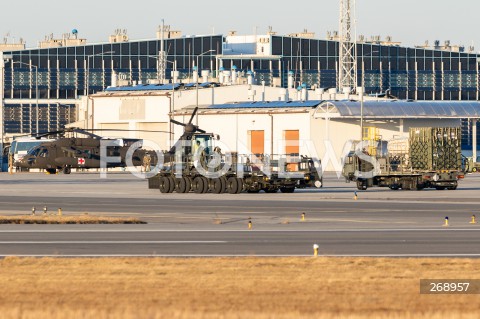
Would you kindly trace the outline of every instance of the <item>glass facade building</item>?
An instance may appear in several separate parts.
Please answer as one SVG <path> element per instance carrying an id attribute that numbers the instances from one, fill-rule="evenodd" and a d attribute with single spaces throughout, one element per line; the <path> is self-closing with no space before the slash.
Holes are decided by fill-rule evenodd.
<path id="1" fill-rule="evenodd" d="M 39 108 L 39 131 L 49 131 L 76 119 L 75 107 L 71 104 L 57 102 L 62 100 L 73 99 L 102 90 L 111 84 L 113 71 L 121 79 L 146 83 L 150 80 L 158 78 L 158 56 L 161 44 L 159 39 L 117 43 L 103 43 L 78 46 L 14 51 L 3 53 L 12 56 L 12 61 L 5 64 L 5 99 L 35 99 L 37 84 L 39 99 L 56 99 L 57 103 L 41 104 Z M 167 55 L 166 78 L 170 79 L 174 60 L 180 75 L 179 79 L 190 77 L 198 55 L 213 50 L 199 57 L 199 69 L 215 72 L 222 67 L 228 70 L 234 66 L 241 72 L 254 71 L 256 80 L 271 85 L 278 82 L 283 88 L 287 86 L 288 71 L 293 71 L 297 84 L 304 83 L 309 87 L 332 88 L 337 87 L 339 44 L 335 41 L 270 35 L 268 40 L 270 47 L 269 54 L 252 54 L 247 58 L 227 58 L 229 53 L 224 51 L 226 39 L 223 35 L 211 35 L 166 39 L 164 47 Z M 360 43 L 356 45 L 358 64 L 358 87 L 364 81 L 367 93 L 374 94 L 389 91 L 391 95 L 400 99 L 435 100 L 478 100 L 480 84 L 479 69 L 479 55 L 471 53 Z M 35 104 L 12 103 L 5 106 L 5 133 L 19 133 L 35 131 Z M 35 77 L 35 68 L 29 67 L 28 63 L 38 67 L 38 78 Z M 471 145 L 471 135 L 470 138 L 464 141 L 464 145 Z M 366 74 L 360 72 L 362 64 Z M 220 64 L 217 55 L 223 56 Z"/>

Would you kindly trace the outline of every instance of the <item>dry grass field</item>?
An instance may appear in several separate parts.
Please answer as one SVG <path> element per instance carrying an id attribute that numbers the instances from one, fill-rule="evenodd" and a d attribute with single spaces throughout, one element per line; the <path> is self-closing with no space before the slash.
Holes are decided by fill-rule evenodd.
<path id="1" fill-rule="evenodd" d="M 480 278 L 480 260 L 466 259 L 398 259 L 368 258 L 201 258 L 122 258 L 106 259 L 26 258 L 8 257 L 0 261 L 0 317 L 7 318 L 217 318 L 391 318 L 480 318 L 479 295 L 419 295 L 419 279 L 469 279 Z"/>
<path id="2" fill-rule="evenodd" d="M 0 224 L 144 224 L 146 223 L 134 218 L 124 218 L 102 217 L 94 216 L 85 214 L 83 215 L 64 216 L 52 215 L 38 215 L 8 216 L 0 216 Z"/>

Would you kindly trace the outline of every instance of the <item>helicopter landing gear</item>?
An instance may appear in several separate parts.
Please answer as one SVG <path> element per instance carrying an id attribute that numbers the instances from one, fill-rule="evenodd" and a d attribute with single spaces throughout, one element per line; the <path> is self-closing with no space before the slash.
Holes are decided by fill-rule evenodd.
<path id="1" fill-rule="evenodd" d="M 71 168 L 69 166 L 65 166 L 64 168 L 63 166 L 62 172 L 65 174 L 70 174 L 71 172 Z"/>

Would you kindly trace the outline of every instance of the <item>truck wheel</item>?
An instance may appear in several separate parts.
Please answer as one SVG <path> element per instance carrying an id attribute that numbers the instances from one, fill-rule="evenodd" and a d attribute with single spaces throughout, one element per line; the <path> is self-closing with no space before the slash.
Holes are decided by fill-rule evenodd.
<path id="1" fill-rule="evenodd" d="M 187 179 L 184 178 L 184 177 L 177 179 L 176 187 L 175 191 L 178 193 L 187 193 Z"/>
<path id="2" fill-rule="evenodd" d="M 361 180 L 357 180 L 357 189 L 360 190 L 367 190 L 367 186 L 366 181 Z"/>
<path id="3" fill-rule="evenodd" d="M 295 191 L 295 187 L 280 187 L 280 191 L 283 193 L 293 193 Z"/>
<path id="4" fill-rule="evenodd" d="M 172 177 L 168 177 L 169 181 L 169 186 L 168 193 L 172 193 L 175 190 L 176 186 L 176 179 Z"/>
<path id="5" fill-rule="evenodd" d="M 225 192 L 225 189 L 226 187 L 224 179 L 220 178 L 216 178 L 212 180 L 212 192 L 216 194 L 220 194 Z"/>
<path id="6" fill-rule="evenodd" d="M 203 191 L 203 193 L 207 193 L 209 190 L 209 179 L 205 177 L 202 176 L 201 178 L 202 178 L 204 186 Z"/>
<path id="7" fill-rule="evenodd" d="M 425 188 L 425 184 L 417 184 L 416 187 L 417 190 L 423 190 Z"/>
<path id="8" fill-rule="evenodd" d="M 223 193 L 226 193 L 228 191 L 227 188 L 228 182 L 226 177 L 224 176 L 222 176 L 218 179 L 221 179 L 224 186 L 223 191 Z"/>
<path id="9" fill-rule="evenodd" d="M 235 177 L 229 177 L 227 181 L 227 189 L 228 193 L 232 194 L 236 194 L 238 189 L 238 185 L 237 180 Z"/>
<path id="10" fill-rule="evenodd" d="M 276 193 L 278 192 L 278 188 L 274 187 L 270 188 L 264 189 L 265 193 Z"/>
<path id="11" fill-rule="evenodd" d="M 458 183 L 455 183 L 455 184 L 449 187 L 447 187 L 447 190 L 456 190 L 458 186 Z"/>
<path id="12" fill-rule="evenodd" d="M 477 172 L 477 168 L 475 167 L 473 167 L 472 170 L 472 172 Z"/>
<path id="13" fill-rule="evenodd" d="M 46 172 L 49 174 L 56 174 L 56 169 L 53 169 L 49 168 L 51 169 L 46 169 Z"/>
<path id="14" fill-rule="evenodd" d="M 243 191 L 244 185 L 243 179 L 239 178 L 236 178 L 237 182 L 237 189 L 236 194 L 240 194 Z"/>
<path id="15" fill-rule="evenodd" d="M 193 188 L 195 193 L 199 194 L 206 193 L 208 185 L 207 183 L 202 176 L 198 176 L 194 178 L 193 183 Z"/>
<path id="16" fill-rule="evenodd" d="M 159 188 L 161 193 L 168 193 L 168 192 L 170 188 L 170 179 L 168 177 L 162 176 L 161 178 L 160 176 Z"/>
<path id="17" fill-rule="evenodd" d="M 70 174 L 71 172 L 71 168 L 69 166 L 65 166 L 64 168 L 63 166 L 63 174 Z"/>

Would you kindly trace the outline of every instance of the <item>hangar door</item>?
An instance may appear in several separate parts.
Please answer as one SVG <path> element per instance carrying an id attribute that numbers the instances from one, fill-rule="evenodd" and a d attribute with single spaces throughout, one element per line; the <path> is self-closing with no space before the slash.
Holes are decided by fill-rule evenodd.
<path id="1" fill-rule="evenodd" d="M 299 130 L 285 130 L 284 132 L 285 150 L 285 154 L 287 154 L 287 171 L 298 171 L 298 167 L 299 147 Z"/>

